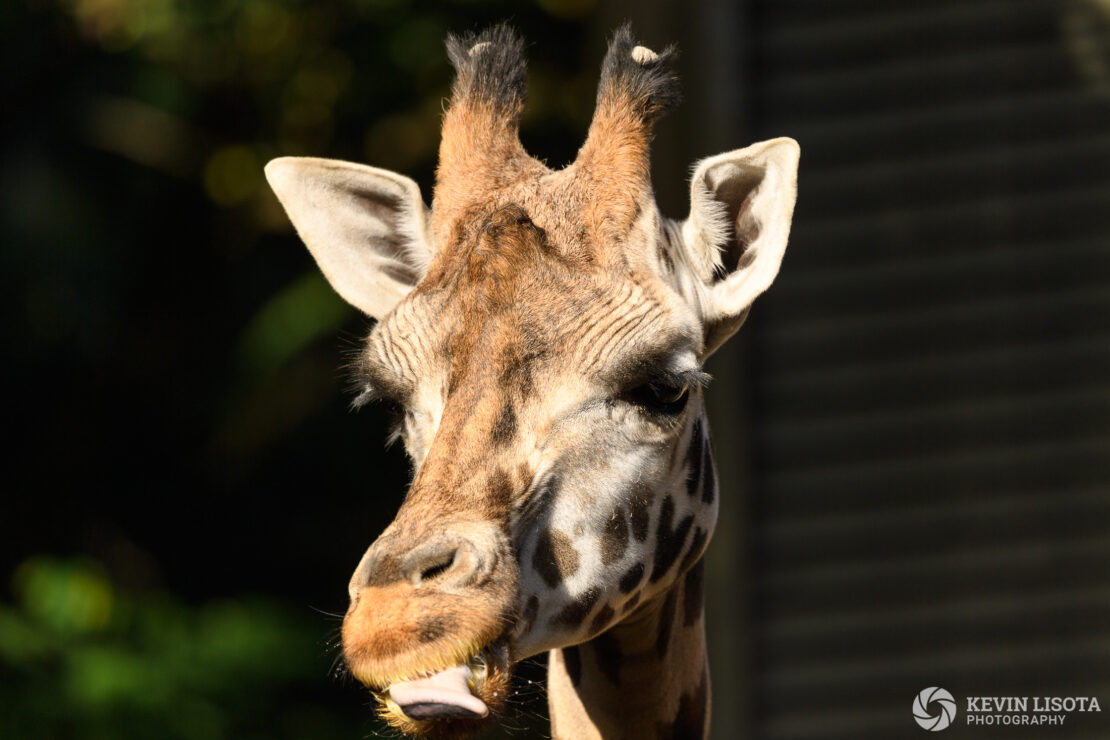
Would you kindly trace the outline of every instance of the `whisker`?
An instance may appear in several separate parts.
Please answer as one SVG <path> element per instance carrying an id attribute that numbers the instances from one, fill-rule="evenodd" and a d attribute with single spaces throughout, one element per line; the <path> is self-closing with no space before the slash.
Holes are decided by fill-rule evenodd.
<path id="1" fill-rule="evenodd" d="M 309 605 L 308 607 L 319 614 L 339 620 L 343 620 L 346 614 L 331 612 L 315 607 L 316 606 Z"/>

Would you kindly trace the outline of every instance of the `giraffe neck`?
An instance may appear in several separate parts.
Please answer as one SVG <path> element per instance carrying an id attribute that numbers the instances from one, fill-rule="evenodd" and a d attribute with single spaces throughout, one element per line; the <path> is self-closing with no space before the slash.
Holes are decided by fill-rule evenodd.
<path id="1" fill-rule="evenodd" d="M 673 587 L 606 632 L 580 645 L 550 651 L 548 675 L 548 694 L 553 740 L 659 738 L 702 740 L 708 733 L 710 699 L 708 665 L 706 656 L 702 588 L 703 562 L 699 560 Z"/>
<path id="2" fill-rule="evenodd" d="M 701 554 L 708 534 L 699 527 L 681 546 L 686 555 L 670 588 L 635 607 L 626 617 L 605 632 L 579 645 L 553 650 L 549 654 L 548 695 L 553 740 L 615 740 L 648 738 L 702 740 L 709 735 L 710 686 L 704 627 L 704 564 Z M 665 500 L 695 499 L 716 509 L 717 478 L 705 417 L 700 412 L 692 422 L 683 463 L 685 472 Z"/>

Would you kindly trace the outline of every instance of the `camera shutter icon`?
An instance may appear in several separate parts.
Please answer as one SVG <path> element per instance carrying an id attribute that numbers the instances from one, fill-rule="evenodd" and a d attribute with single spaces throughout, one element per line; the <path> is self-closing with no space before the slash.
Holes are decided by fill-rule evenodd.
<path id="1" fill-rule="evenodd" d="M 935 687 L 930 687 L 921 691 L 916 697 L 913 703 L 913 716 L 918 725 L 924 729 L 931 731 L 940 731 L 948 728 L 955 718 L 957 709 L 955 700 L 952 694 L 943 688 Z"/>

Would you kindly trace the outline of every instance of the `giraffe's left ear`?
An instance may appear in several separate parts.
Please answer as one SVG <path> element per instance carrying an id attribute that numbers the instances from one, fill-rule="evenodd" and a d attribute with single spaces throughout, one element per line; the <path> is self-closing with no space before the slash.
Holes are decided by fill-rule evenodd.
<path id="1" fill-rule="evenodd" d="M 777 274 L 787 243 L 796 196 L 796 180 L 800 148 L 792 138 L 779 138 L 702 160 L 695 168 L 691 186 L 691 212 L 682 229 L 687 261 L 704 286 L 706 316 L 705 355 L 710 354 L 740 327 L 752 302 L 769 287 Z"/>
<path id="2" fill-rule="evenodd" d="M 382 319 L 424 276 L 431 258 L 430 214 L 414 181 L 391 171 L 336 160 L 302 157 L 283 157 L 269 162 L 265 169 L 267 179 L 303 240 L 331 285 L 342 298 L 371 317 Z"/>

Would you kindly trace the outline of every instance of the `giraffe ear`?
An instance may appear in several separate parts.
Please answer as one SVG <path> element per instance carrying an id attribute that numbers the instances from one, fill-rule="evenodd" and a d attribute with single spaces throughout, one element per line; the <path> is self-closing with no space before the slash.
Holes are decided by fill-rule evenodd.
<path id="1" fill-rule="evenodd" d="M 787 243 L 796 196 L 796 180 L 800 148 L 792 138 L 779 138 L 708 158 L 696 164 L 691 185 L 691 212 L 682 229 L 687 260 L 704 286 L 706 317 L 705 354 L 710 354 L 740 327 L 752 302 L 769 287 L 777 274 Z"/>
<path id="2" fill-rule="evenodd" d="M 314 158 L 284 157 L 270 161 L 265 168 L 266 177 L 295 227 L 333 288 L 348 302 L 370 316 L 380 320 L 423 278 L 431 258 L 430 217 L 416 183 L 408 178 L 389 171 L 343 161 Z"/>

